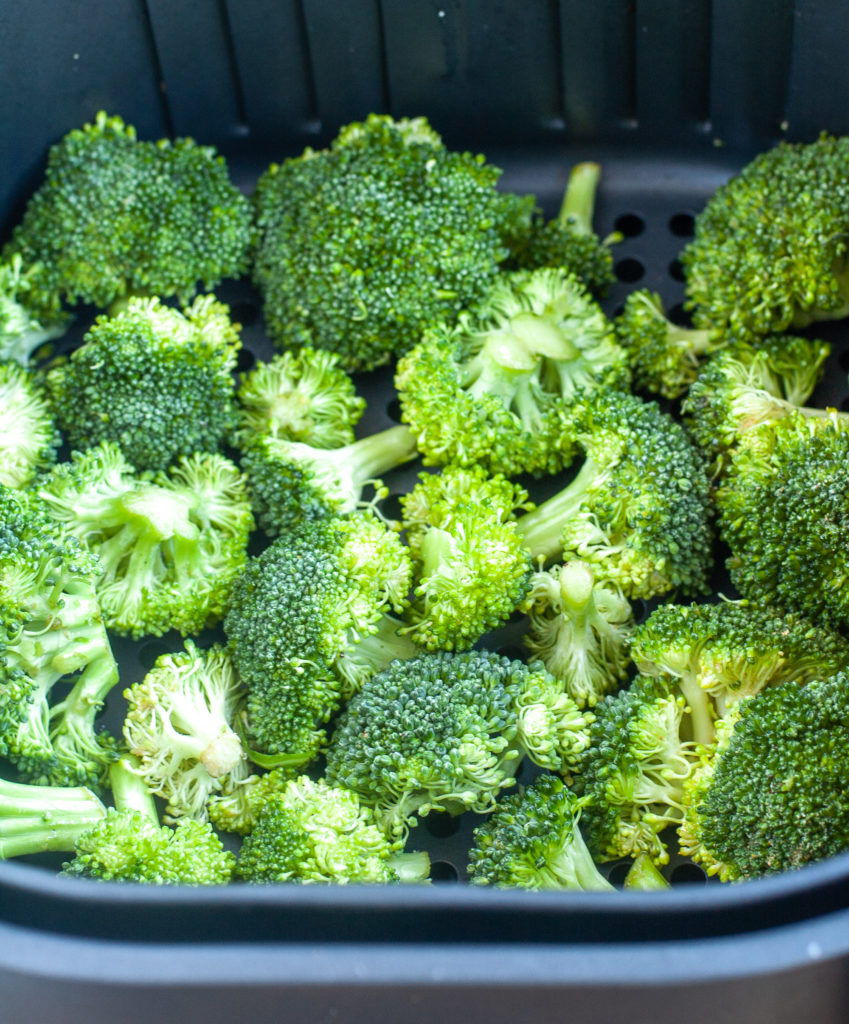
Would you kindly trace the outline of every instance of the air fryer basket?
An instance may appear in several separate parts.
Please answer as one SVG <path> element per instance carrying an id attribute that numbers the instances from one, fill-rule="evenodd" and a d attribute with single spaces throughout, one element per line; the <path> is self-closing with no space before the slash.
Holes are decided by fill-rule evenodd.
<path id="1" fill-rule="evenodd" d="M 103 108 L 135 125 L 141 137 L 188 134 L 221 148 L 246 192 L 268 162 L 329 141 L 339 125 L 373 111 L 428 116 L 450 145 L 479 149 L 504 170 L 504 187 L 535 194 L 553 214 L 574 161 L 594 158 L 604 166 L 596 220 L 600 235 L 618 229 L 625 237 L 615 250 L 617 279 L 605 306 L 614 313 L 632 287 L 651 287 L 680 315 L 683 287 L 677 257 L 707 196 L 754 153 L 783 137 L 802 140 L 849 130 L 844 65 L 849 9 L 835 0 L 448 0 L 81 0 L 72 7 L 34 0 L 25 5 L 0 4 L 0 241 L 4 240 L 41 175 L 47 146 Z M 63 880 L 39 864 L 0 863 L 0 986 L 3 1020 L 82 1022 L 117 1017 L 128 1024 L 150 1019 L 286 1021 L 477 1021 L 602 1022 L 624 1013 L 635 1024 L 676 1020 L 832 1024 L 846 1020 L 849 1003 L 849 855 L 787 875 L 738 886 L 707 885 L 700 869 L 673 858 L 668 893 L 533 894 L 474 890 L 462 884 L 474 819 L 433 815 L 413 830 L 410 846 L 426 846 L 433 857 L 435 885 L 419 889 L 285 887 L 161 890 Z M 217 290 L 243 324 L 244 366 L 270 355 L 256 292 L 243 280 Z M 816 404 L 846 405 L 849 327 L 833 323 L 821 331 L 835 346 Z M 363 433 L 397 422 L 389 370 L 357 380 L 369 403 Z M 158 655 L 182 642 L 171 636 L 139 644 L 117 643 L 125 684 L 138 679 Z M 393 492 L 402 493 L 416 478 L 415 464 L 390 478 Z M 522 623 L 512 623 L 498 639 L 503 650 L 519 644 Z M 120 722 L 118 697 L 105 712 Z"/>

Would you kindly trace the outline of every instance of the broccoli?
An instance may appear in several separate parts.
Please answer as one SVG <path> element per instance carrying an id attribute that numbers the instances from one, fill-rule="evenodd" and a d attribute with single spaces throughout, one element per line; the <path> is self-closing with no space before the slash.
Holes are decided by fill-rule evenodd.
<path id="1" fill-rule="evenodd" d="M 205 820 L 207 802 L 212 794 L 220 791 L 228 776 L 245 758 L 240 740 L 232 728 L 244 690 L 234 670 L 229 653 L 220 644 L 203 651 L 190 641 L 186 641 L 184 652 L 162 654 L 144 678 L 124 691 L 128 706 L 123 728 L 123 735 L 129 752 L 139 760 L 138 771 L 151 793 L 166 800 L 166 821 L 171 822 L 183 817 Z"/>
<path id="2" fill-rule="evenodd" d="M 0 486 L 0 752 L 17 766 L 28 781 L 56 785 L 100 785 L 109 762 L 114 759 L 114 742 L 105 734 L 97 734 L 94 720 L 106 697 L 118 681 L 118 671 L 95 592 L 98 564 L 77 540 L 58 531 L 34 497 Z M 54 688 L 59 682 L 70 682 L 70 688 L 62 700 L 55 699 Z"/>
<path id="3" fill-rule="evenodd" d="M 849 667 L 849 641 L 834 632 L 818 626 L 796 614 L 782 614 L 773 607 L 727 600 L 716 603 L 683 605 L 667 604 L 659 606 L 635 630 L 630 653 L 639 671 L 646 676 L 660 677 L 679 687 L 687 702 L 694 739 L 703 745 L 713 740 L 715 719 L 725 717 L 738 700 L 786 680 L 802 684 Z"/>
<path id="4" fill-rule="evenodd" d="M 310 521 L 352 512 L 367 505 L 372 505 L 387 493 L 377 475 L 394 468 L 416 456 L 415 440 L 406 426 L 394 426 L 339 448 L 325 449 L 268 435 L 257 435 L 245 444 L 242 465 L 249 479 L 253 507 L 260 525 L 269 536 L 273 537 L 288 529 Z M 371 502 L 366 502 L 362 496 L 369 485 L 374 486 L 375 494 Z"/>
<path id="5" fill-rule="evenodd" d="M 843 672 L 803 685 L 787 681 L 737 703 L 728 718 L 718 724 L 715 744 L 700 750 L 698 765 L 683 788 L 684 817 L 678 829 L 681 851 L 724 881 L 753 878 L 793 869 L 849 849 L 849 761 L 845 753 L 845 733 L 849 707 L 849 676 Z"/>
<path id="6" fill-rule="evenodd" d="M 474 830 L 474 844 L 469 855 L 469 874 L 473 884 L 541 890 L 613 890 L 612 886 L 598 870 L 584 841 L 579 826 L 581 802 L 560 779 L 550 775 L 540 775 L 522 791 L 509 794 L 499 801 L 488 820 Z"/>
<path id="7" fill-rule="evenodd" d="M 570 434 L 578 416 L 579 400 L 588 393 L 627 390 L 630 380 L 626 353 L 615 341 L 612 324 L 575 276 L 553 267 L 530 272 L 516 272 L 498 279 L 479 303 L 460 317 L 456 325 L 437 324 L 426 329 L 420 342 L 398 362 L 396 377 L 403 421 L 409 424 L 426 463 L 483 464 L 490 472 L 508 475 L 554 473 L 568 465 L 576 451 Z"/>
<path id="8" fill-rule="evenodd" d="M 607 392 L 586 403 L 579 439 L 585 458 L 575 477 L 562 489 L 516 521 L 531 555 L 547 560 L 580 558 L 590 564 L 598 581 L 616 583 L 629 599 L 660 595 L 674 589 L 691 594 L 707 591 L 707 573 L 712 563 L 712 537 L 710 487 L 704 459 L 681 426 L 653 402 L 645 402 L 627 393 Z"/>
<path id="9" fill-rule="evenodd" d="M 69 327 L 69 316 L 63 311 L 60 296 L 46 284 L 44 269 L 40 264 L 25 265 L 19 253 L 0 260 L 0 362 L 15 362 L 27 367 L 45 344 L 64 335 Z"/>
<path id="10" fill-rule="evenodd" d="M 0 408 L 2 415 L 0 422 L 0 484 L 17 489 L 29 483 L 38 472 L 47 468 L 54 462 L 61 439 L 54 423 L 52 413 L 40 382 L 34 374 L 15 363 L 0 363 Z"/>
<path id="11" fill-rule="evenodd" d="M 228 307 L 210 295 L 198 297 L 183 313 L 165 306 L 156 298 L 131 298 L 118 315 L 98 317 L 70 358 L 47 371 L 46 383 L 54 411 L 72 449 L 85 450 L 105 441 L 116 444 L 137 470 L 164 470 L 182 456 L 219 451 L 238 421 L 232 376 L 241 344 L 238 325 L 231 324 Z"/>
<path id="12" fill-rule="evenodd" d="M 525 606 L 529 616 L 529 630 L 524 642 L 532 658 L 541 660 L 551 674 L 560 681 L 568 695 L 581 707 L 593 707 L 602 696 L 618 687 L 627 676 L 630 663 L 629 645 L 634 626 L 634 617 L 630 604 L 615 584 L 597 582 L 591 565 L 574 558 L 564 565 L 537 572 L 532 576 Z"/>
<path id="13" fill-rule="evenodd" d="M 649 855 L 641 852 L 635 857 L 630 866 L 623 883 L 623 890 L 657 890 L 669 888 L 669 883 Z"/>
<path id="14" fill-rule="evenodd" d="M 414 345 L 422 329 L 455 316 L 485 292 L 509 254 L 508 241 L 528 228 L 533 202 L 496 189 L 500 171 L 475 155 L 450 151 L 423 118 L 394 120 L 388 116 L 371 115 L 363 122 L 345 126 L 325 151 L 307 150 L 299 156 L 270 166 L 258 181 L 254 197 L 258 237 L 252 278 L 264 298 L 265 325 L 280 349 L 309 346 L 338 352 L 344 369 L 371 370 Z"/>
<path id="15" fill-rule="evenodd" d="M 107 810 L 95 793 L 83 786 L 53 786 L 16 783 L 0 778 L 0 860 L 52 851 L 72 852 L 78 838 L 106 816 Z"/>
<path id="16" fill-rule="evenodd" d="M 244 479 L 235 465 L 221 455 L 201 453 L 180 459 L 166 474 L 136 473 L 115 445 L 105 441 L 83 453 L 73 453 L 72 462 L 59 464 L 38 482 L 38 493 L 61 528 L 84 541 L 101 562 L 97 591 L 108 628 L 134 637 L 160 635 L 175 628 L 185 635 L 195 634 L 220 619 L 229 607 L 234 583 L 246 563 L 248 537 L 254 526 Z"/>
<path id="17" fill-rule="evenodd" d="M 260 362 L 250 371 L 241 375 L 237 395 L 239 406 L 239 422 L 235 440 L 240 447 L 256 435 L 269 435 L 276 438 L 308 444 L 315 448 L 338 448 L 355 442 L 354 428 L 364 412 L 365 400 L 357 395 L 353 381 L 339 364 L 339 355 L 330 351 L 306 347 L 300 350 L 276 354 L 268 362 Z"/>
<path id="18" fill-rule="evenodd" d="M 426 880 L 430 869 L 428 854 L 403 854 L 398 841 L 390 841 L 375 823 L 373 810 L 362 803 L 356 793 L 329 785 L 323 780 L 314 781 L 301 775 L 269 795 L 259 809 L 255 825 L 242 844 L 236 864 L 236 877 L 252 883 L 294 882 L 311 883 L 360 883 L 419 882 Z"/>
<path id="19" fill-rule="evenodd" d="M 245 836 L 254 829 L 261 809 L 269 802 L 270 798 L 281 791 L 288 782 L 300 774 L 299 767 L 290 765 L 280 765 L 262 773 L 253 773 L 247 760 L 241 760 L 222 781 L 221 789 L 211 792 L 207 802 L 206 815 L 216 829 Z"/>
<path id="20" fill-rule="evenodd" d="M 824 136 L 811 143 L 782 143 L 761 154 L 717 190 L 696 219 L 694 237 L 680 255 L 686 281 L 687 304 L 696 327 L 708 329 L 715 337 L 730 333 L 742 340 L 806 326 L 815 321 L 845 317 L 849 311 L 849 277 L 847 273 L 847 240 L 849 225 L 849 139 Z"/>
<path id="21" fill-rule="evenodd" d="M 32 196 L 7 248 L 6 258 L 17 252 L 27 264 L 41 263 L 46 288 L 60 293 L 70 303 L 85 302 L 104 308 L 131 294 L 159 295 L 190 302 L 200 281 L 208 291 L 226 277 L 237 277 L 247 272 L 253 241 L 251 202 L 232 184 L 224 159 L 211 147 L 198 145 L 191 139 L 138 141 L 134 127 L 101 111 L 94 122 L 72 131 L 50 149 L 44 180 Z"/>
<path id="22" fill-rule="evenodd" d="M 524 755 L 543 767 L 567 773 L 576 765 L 587 743 L 588 716 L 579 710 L 538 662 L 530 666 L 487 651 L 439 652 L 393 662 L 388 668 L 367 680 L 341 713 L 327 751 L 326 781 L 354 790 L 366 804 L 375 807 L 381 827 L 391 835 L 404 835 L 420 816 L 436 810 L 457 814 L 470 809 L 482 814 L 492 809 L 500 791 L 512 785 Z"/>

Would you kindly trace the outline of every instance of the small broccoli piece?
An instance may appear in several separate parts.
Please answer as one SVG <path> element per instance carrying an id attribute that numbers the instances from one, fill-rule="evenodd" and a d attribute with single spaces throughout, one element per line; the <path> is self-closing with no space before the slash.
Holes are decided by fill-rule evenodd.
<path id="1" fill-rule="evenodd" d="M 594 708 L 594 718 L 589 727 L 589 741 L 574 785 L 583 802 L 581 828 L 590 850 L 599 861 L 648 854 L 659 866 L 668 862 L 669 853 L 660 833 L 681 821 L 683 787 L 695 764 L 694 743 L 681 738 L 687 733 L 689 712 L 684 697 L 665 681 L 639 676 L 626 688 L 603 698 Z"/>
<path id="2" fill-rule="evenodd" d="M 114 759 L 114 742 L 105 734 L 96 734 L 95 718 L 106 697 L 118 681 L 118 672 L 95 593 L 98 564 L 76 539 L 59 532 L 36 499 L 0 485 L 0 753 L 14 762 L 28 781 L 56 785 L 100 785 L 107 765 Z M 58 682 L 72 683 L 62 701 L 51 700 Z"/>
<path id="3" fill-rule="evenodd" d="M 105 817 L 107 809 L 91 789 L 81 786 L 53 786 L 16 783 L 0 778 L 0 861 L 15 857 L 53 851 L 71 852 L 80 836 Z"/>
<path id="4" fill-rule="evenodd" d="M 716 191 L 696 219 L 694 237 L 680 256 L 686 279 L 687 306 L 692 309 L 694 324 L 720 336 L 728 332 L 742 339 L 803 327 L 817 320 L 844 318 L 849 312 L 849 276 L 847 272 L 847 240 L 849 221 L 849 172 L 847 166 L 849 139 L 824 136 L 811 143 L 782 143 L 761 154 Z"/>
<path id="5" fill-rule="evenodd" d="M 642 890 L 644 891 L 667 889 L 671 886 L 648 854 L 640 853 L 634 859 L 628 870 L 623 885 L 624 890 Z"/>
<path id="6" fill-rule="evenodd" d="M 60 297 L 46 285 L 44 269 L 38 263 L 26 267 L 19 253 L 13 254 L 4 260 L 0 260 L 0 362 L 15 362 L 27 367 L 45 343 L 65 335 L 69 325 L 69 316 L 63 312 Z"/>
<path id="7" fill-rule="evenodd" d="M 261 362 L 250 371 L 241 375 L 237 395 L 239 406 L 239 425 L 234 439 L 240 447 L 256 435 L 264 435 L 310 445 L 315 448 L 338 448 L 355 442 L 354 428 L 364 412 L 365 400 L 357 395 L 353 381 L 340 365 L 338 355 L 329 351 L 307 347 L 295 352 L 290 351 L 274 355 L 268 362 Z"/>
<path id="8" fill-rule="evenodd" d="M 116 444 L 137 470 L 164 470 L 182 456 L 219 451 L 237 422 L 233 375 L 240 346 L 239 326 L 230 322 L 228 307 L 210 295 L 198 297 L 183 313 L 168 307 L 155 298 L 132 298 L 117 316 L 99 316 L 79 347 L 66 361 L 50 369 L 45 379 L 58 422 L 73 449 L 85 450 L 105 441 Z"/>
<path id="9" fill-rule="evenodd" d="M 260 525 L 270 537 L 309 521 L 351 512 L 371 504 L 386 493 L 378 476 L 416 457 L 415 439 L 407 427 L 397 425 L 339 448 L 322 449 L 306 444 L 266 435 L 257 435 L 245 445 L 242 465 L 248 477 L 253 506 Z M 365 502 L 363 495 L 369 485 L 374 487 L 375 495 L 371 502 Z"/>
<path id="10" fill-rule="evenodd" d="M 223 779 L 221 788 L 210 795 L 207 803 L 206 812 L 210 821 L 216 829 L 245 836 L 254 829 L 260 811 L 272 796 L 280 792 L 286 784 L 300 773 L 298 767 L 287 765 L 278 766 L 260 774 L 252 772 L 247 761 L 243 760 Z"/>
<path id="11" fill-rule="evenodd" d="M 614 584 L 596 582 L 591 565 L 579 560 L 572 560 L 566 564 L 535 573 L 530 580 L 530 590 L 524 606 L 529 616 L 529 632 L 523 641 L 532 658 L 541 660 L 551 674 L 560 681 L 568 695 L 581 707 L 594 706 L 602 696 L 618 687 L 626 678 L 630 664 L 629 645 L 634 626 L 633 612 L 628 601 Z"/>
<path id="12" fill-rule="evenodd" d="M 205 821 L 207 801 L 213 793 L 220 791 L 230 772 L 246 758 L 240 741 L 232 727 L 244 691 L 228 652 L 218 644 L 204 651 L 188 640 L 183 652 L 162 654 L 144 678 L 124 691 L 128 706 L 123 728 L 124 739 L 131 754 L 138 758 L 140 775 L 151 792 L 167 801 L 166 822 L 188 816 Z"/>
<path id="13" fill-rule="evenodd" d="M 753 605 L 748 601 L 722 601 L 718 603 L 682 605 L 668 604 L 659 606 L 636 628 L 630 654 L 642 675 L 662 678 L 679 687 L 687 702 L 694 739 L 702 745 L 713 741 L 715 719 L 725 717 L 738 700 L 787 680 L 801 684 L 831 675 L 849 666 L 849 640 L 796 614 L 782 614 L 773 607 Z"/>
<path id="14" fill-rule="evenodd" d="M 845 756 L 843 739 L 849 710 L 849 676 L 842 672 L 827 679 L 812 681 L 803 687 L 787 681 L 737 703 L 728 718 L 718 724 L 715 744 L 700 750 L 699 764 L 683 788 L 684 818 L 679 828 L 681 851 L 724 881 L 753 878 L 797 868 L 849 849 L 849 761 Z"/>
<path id="15" fill-rule="evenodd" d="M 396 662 L 367 681 L 342 711 L 327 751 L 327 782 L 351 789 L 376 810 L 381 829 L 399 837 L 421 817 L 435 810 L 458 814 L 470 809 L 483 814 L 491 810 L 500 791 L 512 785 L 518 767 L 525 755 L 545 768 L 567 772 L 576 765 L 587 743 L 588 716 L 580 712 L 539 664 L 530 666 L 486 651 L 425 653 L 417 658 Z"/>
<path id="16" fill-rule="evenodd" d="M 52 413 L 39 381 L 33 373 L 14 363 L 0 363 L 0 476 L 0 484 L 17 489 L 31 482 L 36 473 L 47 468 L 54 462 L 61 439 L 54 423 Z"/>
<path id="17" fill-rule="evenodd" d="M 221 455 L 201 453 L 182 459 L 165 474 L 136 473 L 115 445 L 105 441 L 83 453 L 73 453 L 73 462 L 60 464 L 39 481 L 38 492 L 53 519 L 65 530 L 85 542 L 101 563 L 97 592 L 108 627 L 131 636 L 160 635 L 173 628 L 191 636 L 221 618 L 229 607 L 233 587 L 247 560 L 247 543 L 253 524 L 244 478 L 235 465 Z"/>
<path id="18" fill-rule="evenodd" d="M 585 843 L 579 827 L 581 803 L 561 779 L 548 775 L 541 775 L 522 791 L 509 794 L 499 801 L 488 820 L 474 830 L 474 844 L 469 856 L 469 874 L 473 884 L 541 890 L 612 890 L 613 886 L 599 872 Z"/>
<path id="19" fill-rule="evenodd" d="M 200 146 L 190 139 L 139 141 L 134 128 L 100 111 L 95 121 L 69 133 L 49 151 L 44 181 L 29 200 L 21 222 L 14 232 L 6 254 L 19 253 L 26 263 L 41 263 L 46 287 L 73 303 L 86 302 L 103 308 L 131 293 L 191 300 L 199 282 L 209 291 L 225 277 L 237 277 L 247 271 L 253 239 L 251 203 L 232 183 L 224 159 L 210 146 Z"/>
<path id="20" fill-rule="evenodd" d="M 723 338 L 715 338 L 708 330 L 684 327 L 673 322 L 667 317 L 661 297 L 645 288 L 628 294 L 623 311 L 614 322 L 618 342 L 628 353 L 632 369 L 634 387 L 672 399 L 680 397 L 694 381 L 705 358 L 728 342 Z"/>
<path id="21" fill-rule="evenodd" d="M 495 188 L 501 172 L 476 155 L 450 151 L 423 118 L 398 120 L 371 114 L 364 122 L 345 126 L 325 151 L 306 150 L 302 155 L 271 166 L 259 179 L 254 196 L 258 237 L 253 279 L 264 299 L 265 320 L 272 339 L 281 349 L 307 346 L 337 351 L 345 369 L 370 370 L 414 345 L 424 327 L 451 319 L 488 289 L 508 255 L 507 241 L 526 229 L 533 203 Z"/>
<path id="22" fill-rule="evenodd" d="M 236 865 L 236 876 L 251 883 L 297 882 L 306 883 L 376 883 L 425 881 L 429 873 L 428 854 L 401 854 L 399 841 L 390 841 L 377 826 L 372 809 L 362 804 L 356 793 L 301 775 L 268 796 L 259 811 L 255 825 L 242 844 Z"/>
<path id="23" fill-rule="evenodd" d="M 628 598 L 648 598 L 674 590 L 690 594 L 707 591 L 707 573 L 712 563 L 712 540 L 710 488 L 705 461 L 682 427 L 656 404 L 625 393 L 608 392 L 587 402 L 578 441 L 586 457 L 574 478 L 556 494 L 516 521 L 531 555 L 546 560 L 579 558 L 590 564 L 598 580 L 617 584 Z"/>
<path id="24" fill-rule="evenodd" d="M 456 326 L 438 325 L 426 330 L 421 341 L 398 363 L 396 379 L 404 422 L 409 424 L 426 463 L 482 464 L 491 472 L 508 475 L 553 473 L 568 465 L 576 450 L 570 438 L 581 398 L 590 392 L 628 389 L 630 379 L 626 353 L 616 342 L 612 325 L 578 279 L 564 271 L 553 268 L 507 274 L 497 281 L 479 303 L 460 317 Z"/>

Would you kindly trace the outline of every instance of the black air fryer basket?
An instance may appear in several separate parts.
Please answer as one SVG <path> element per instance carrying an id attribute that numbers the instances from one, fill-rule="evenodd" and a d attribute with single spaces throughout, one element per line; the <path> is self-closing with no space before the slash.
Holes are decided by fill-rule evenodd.
<path id="1" fill-rule="evenodd" d="M 452 147 L 477 149 L 502 168 L 505 188 L 534 193 L 553 214 L 573 163 L 592 158 L 604 166 L 596 220 L 600 236 L 617 229 L 625 238 L 615 249 L 617 279 L 606 306 L 613 313 L 634 286 L 653 288 L 675 311 L 684 296 L 678 256 L 708 195 L 753 155 L 782 138 L 809 142 L 822 131 L 849 133 L 849 5 L 833 0 L 248 0 L 31 0 L 24 4 L 0 1 L 0 243 L 4 242 L 42 176 L 47 147 L 103 109 L 136 126 L 140 138 L 185 135 L 219 146 L 246 192 L 269 162 L 330 141 L 340 125 L 375 112 L 427 117 Z M 849 854 L 796 872 L 740 885 L 709 884 L 695 866 L 673 858 L 668 892 L 614 894 L 493 892 L 462 884 L 473 822 L 433 814 L 415 830 L 416 845 L 430 849 L 436 882 L 428 887 L 231 887 L 206 891 L 109 885 L 61 878 L 45 863 L 0 863 L 0 1019 L 3 1023 L 141 1021 L 432 1024 L 680 1022 L 695 1024 L 842 1024 L 849 1019 Z M 244 326 L 245 365 L 270 355 L 256 293 L 242 280 L 217 290 Z M 833 323 L 821 331 L 835 349 L 815 404 L 846 405 L 849 327 Z M 398 422 L 388 371 L 358 381 L 369 403 L 363 432 Z M 117 645 L 126 683 L 140 677 L 161 651 L 175 648 L 169 639 Z M 415 467 L 393 479 L 399 492 L 415 480 Z"/>

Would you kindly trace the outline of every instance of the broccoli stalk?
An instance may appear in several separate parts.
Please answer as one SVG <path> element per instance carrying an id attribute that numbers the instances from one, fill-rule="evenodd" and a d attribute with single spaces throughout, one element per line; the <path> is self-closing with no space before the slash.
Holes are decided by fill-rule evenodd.
<path id="1" fill-rule="evenodd" d="M 106 808 L 94 793 L 86 787 L 50 786 L 16 783 L 0 778 L 0 859 L 5 860 L 15 857 L 52 851 L 72 851 L 78 838 L 107 815 Z"/>

